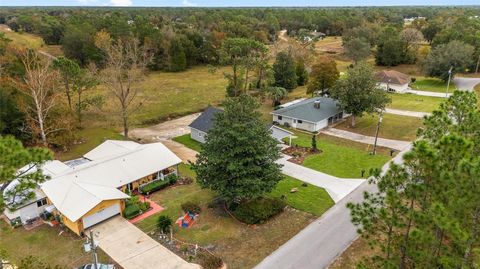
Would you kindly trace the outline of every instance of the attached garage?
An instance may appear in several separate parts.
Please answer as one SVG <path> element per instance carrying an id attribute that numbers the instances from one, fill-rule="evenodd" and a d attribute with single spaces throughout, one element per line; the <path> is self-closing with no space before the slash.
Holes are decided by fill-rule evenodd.
<path id="1" fill-rule="evenodd" d="M 105 208 L 98 211 L 97 212 L 85 217 L 82 219 L 83 223 L 83 228 L 86 229 L 94 225 L 99 223 L 112 217 L 120 214 L 121 212 L 120 204 L 118 203 L 117 203 L 113 205 Z"/>

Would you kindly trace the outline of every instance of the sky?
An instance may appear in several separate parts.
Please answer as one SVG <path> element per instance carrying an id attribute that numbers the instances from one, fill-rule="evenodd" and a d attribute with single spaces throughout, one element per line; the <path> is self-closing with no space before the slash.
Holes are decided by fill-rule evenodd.
<path id="1" fill-rule="evenodd" d="M 91 6 L 164 6 L 187 7 L 227 7 L 250 6 L 342 6 L 397 6 L 420 5 L 424 6 L 433 5 L 480 5 L 480 0 L 388 0 L 315 0 L 234 0 L 236 1 L 228 0 L 0 0 L 0 6 Z"/>

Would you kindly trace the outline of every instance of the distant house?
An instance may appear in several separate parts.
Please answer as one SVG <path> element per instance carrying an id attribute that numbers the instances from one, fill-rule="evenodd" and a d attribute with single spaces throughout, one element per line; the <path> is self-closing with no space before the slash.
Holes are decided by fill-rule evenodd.
<path id="1" fill-rule="evenodd" d="M 316 97 L 314 98 L 307 99 L 279 109 L 272 112 L 273 118 L 273 122 L 277 124 L 313 132 L 315 132 L 328 126 L 342 119 L 345 115 L 339 107 L 338 101 L 325 97 Z"/>
<path id="2" fill-rule="evenodd" d="M 192 139 L 201 143 L 206 143 L 206 137 L 209 131 L 213 126 L 215 115 L 218 113 L 223 113 L 223 110 L 216 108 L 212 107 L 208 107 L 203 113 L 192 122 L 189 126 L 191 129 L 191 133 L 190 135 Z M 274 125 L 269 125 L 268 128 L 271 132 L 273 138 L 280 142 L 282 142 L 284 138 L 290 138 L 290 141 L 293 133 L 289 131 Z"/>
<path id="3" fill-rule="evenodd" d="M 375 74 L 379 87 L 389 92 L 393 92 L 404 93 L 409 89 L 409 85 L 411 81 L 411 77 L 407 75 L 397 71 L 393 70 L 383 70 Z"/>

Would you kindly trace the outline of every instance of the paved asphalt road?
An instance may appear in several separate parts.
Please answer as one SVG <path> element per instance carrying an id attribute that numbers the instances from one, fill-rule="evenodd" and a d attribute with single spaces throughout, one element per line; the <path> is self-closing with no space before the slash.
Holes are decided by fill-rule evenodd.
<path id="1" fill-rule="evenodd" d="M 372 192 L 376 190 L 376 185 L 372 185 L 365 182 L 342 200 L 336 204 L 323 215 L 304 229 L 257 265 L 254 269 L 292 269 L 296 268 L 311 269 L 327 268 L 335 259 L 339 255 L 358 237 L 355 226 L 350 221 L 350 211 L 345 207 L 348 202 L 359 202 L 363 200 L 363 192 L 366 191 Z M 409 147 L 394 157 L 393 161 L 397 163 L 401 163 L 403 154 L 411 148 Z M 384 166 L 383 171 L 387 170 L 388 164 Z"/>

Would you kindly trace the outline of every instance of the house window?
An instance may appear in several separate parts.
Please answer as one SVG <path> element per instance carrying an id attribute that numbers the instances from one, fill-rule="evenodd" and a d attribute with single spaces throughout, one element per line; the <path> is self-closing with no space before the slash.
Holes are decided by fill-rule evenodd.
<path id="1" fill-rule="evenodd" d="M 297 123 L 297 120 L 295 119 L 293 119 L 293 123 Z"/>
<path id="2" fill-rule="evenodd" d="M 298 120 L 298 123 L 301 124 L 304 122 L 302 120 Z"/>
<path id="3" fill-rule="evenodd" d="M 47 204 L 47 200 L 48 199 L 44 198 L 38 201 L 37 202 L 37 207 L 41 207 Z"/>
<path id="4" fill-rule="evenodd" d="M 278 116 L 278 120 L 282 120 L 282 116 Z"/>

